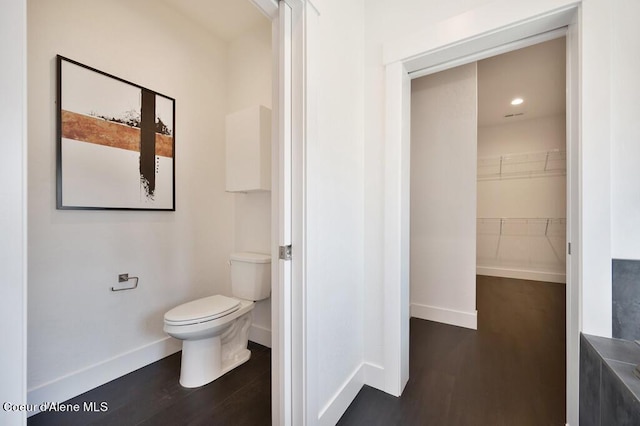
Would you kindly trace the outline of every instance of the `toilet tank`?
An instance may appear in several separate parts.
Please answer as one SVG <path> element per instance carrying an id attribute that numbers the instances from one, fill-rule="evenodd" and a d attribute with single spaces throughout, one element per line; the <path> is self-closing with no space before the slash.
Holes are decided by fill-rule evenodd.
<path id="1" fill-rule="evenodd" d="M 256 301 L 270 297 L 271 289 L 271 257 L 265 254 L 244 252 L 232 253 L 230 257 L 232 292 L 233 296 L 246 300 Z"/>

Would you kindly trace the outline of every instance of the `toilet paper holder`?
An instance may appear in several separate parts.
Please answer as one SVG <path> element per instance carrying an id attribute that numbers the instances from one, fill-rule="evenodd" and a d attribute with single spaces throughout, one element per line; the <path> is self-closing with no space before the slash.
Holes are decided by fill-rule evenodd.
<path id="1" fill-rule="evenodd" d="M 135 280 L 135 284 L 131 287 L 119 288 L 111 287 L 111 291 L 115 292 L 118 291 L 131 290 L 137 288 L 139 279 L 138 277 L 129 277 L 129 276 L 128 272 L 124 274 L 119 274 L 118 277 L 118 282 L 120 283 L 127 282 L 131 280 Z"/>

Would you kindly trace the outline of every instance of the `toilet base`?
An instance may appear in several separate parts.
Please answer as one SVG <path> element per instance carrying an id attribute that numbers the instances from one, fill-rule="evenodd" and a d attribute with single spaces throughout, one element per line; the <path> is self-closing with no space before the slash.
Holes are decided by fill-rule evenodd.
<path id="1" fill-rule="evenodd" d="M 215 368 L 189 368 L 188 365 L 197 366 L 193 363 L 193 359 L 189 360 L 184 360 L 184 348 L 183 353 L 182 365 L 180 369 L 180 386 L 187 388 L 198 388 L 212 382 L 219 377 L 224 375 L 238 366 L 248 361 L 251 357 L 251 352 L 249 349 L 245 349 L 235 357 L 224 362 L 222 364 L 219 369 Z M 211 361 L 209 358 L 207 365 L 212 366 Z M 192 364 L 188 364 L 190 360 Z"/>
<path id="2" fill-rule="evenodd" d="M 251 314 L 247 313 L 230 324 L 229 328 L 220 335 L 202 339 L 183 341 L 181 362 L 180 383 L 183 387 L 190 388 L 200 387 L 211 382 L 250 359 L 251 351 L 247 349 L 248 331 L 251 321 Z"/>
<path id="3" fill-rule="evenodd" d="M 251 355 L 251 351 L 245 348 L 241 353 L 237 354 L 235 358 L 224 363 L 223 362 L 223 367 L 220 375 L 223 375 L 229 371 L 246 362 L 250 359 Z"/>

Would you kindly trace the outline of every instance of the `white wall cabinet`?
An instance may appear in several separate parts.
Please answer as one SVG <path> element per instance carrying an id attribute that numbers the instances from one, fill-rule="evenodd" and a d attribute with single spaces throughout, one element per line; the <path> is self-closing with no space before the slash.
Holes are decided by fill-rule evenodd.
<path id="1" fill-rule="evenodd" d="M 252 107 L 230 114 L 226 116 L 226 192 L 241 192 L 270 191 L 271 187 L 271 110 L 261 105 Z"/>

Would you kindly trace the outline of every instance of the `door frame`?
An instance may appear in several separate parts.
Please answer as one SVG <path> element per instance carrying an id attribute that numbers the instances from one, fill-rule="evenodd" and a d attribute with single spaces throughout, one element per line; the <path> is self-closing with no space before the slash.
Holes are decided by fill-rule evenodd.
<path id="1" fill-rule="evenodd" d="M 316 137 L 312 118 L 316 114 L 314 85 L 309 81 L 310 67 L 313 58 L 310 40 L 315 40 L 314 34 L 319 13 L 313 2 L 301 0 L 249 0 L 272 21 L 272 75 L 273 81 L 272 104 L 272 238 L 272 286 L 271 307 L 272 329 L 272 423 L 285 426 L 307 424 L 313 424 L 314 403 L 313 394 L 315 375 L 309 375 L 309 353 L 314 353 L 313 340 L 308 338 L 309 322 L 306 309 L 305 240 L 305 149 L 307 141 Z M 291 260 L 279 259 L 279 247 L 288 245 L 292 247 Z"/>
<path id="2" fill-rule="evenodd" d="M 567 257 L 566 312 L 567 346 L 566 407 L 568 424 L 578 424 L 579 333 L 580 329 L 579 303 L 581 251 L 580 212 L 580 119 L 580 75 L 579 71 L 581 2 L 560 0 L 509 8 L 509 0 L 502 0 L 431 26 L 421 34 L 384 47 L 385 78 L 385 146 L 384 197 L 384 269 L 383 284 L 385 325 L 383 331 L 385 376 L 384 391 L 397 396 L 401 394 L 409 378 L 409 327 L 410 159 L 410 118 L 411 80 L 428 74 L 493 56 L 518 41 L 566 27 L 567 45 L 567 241 L 573 248 L 573 254 Z"/>

